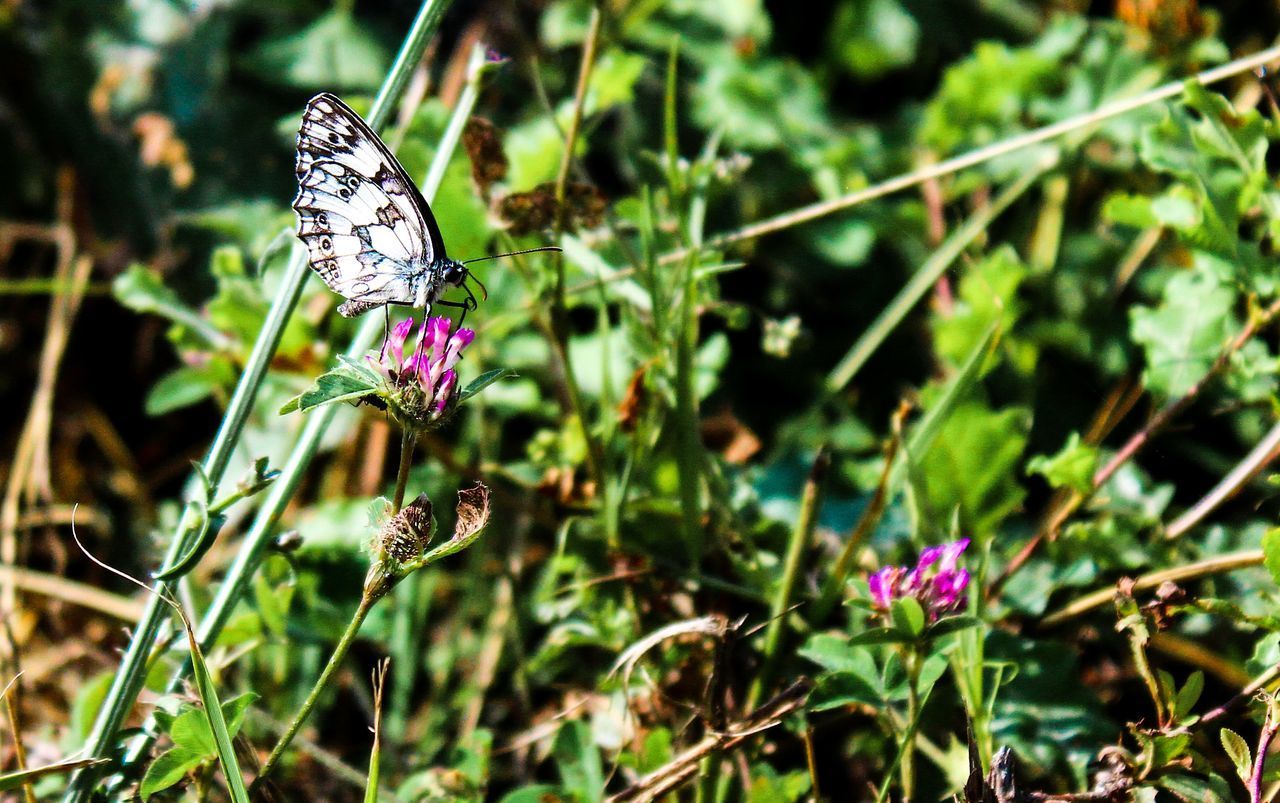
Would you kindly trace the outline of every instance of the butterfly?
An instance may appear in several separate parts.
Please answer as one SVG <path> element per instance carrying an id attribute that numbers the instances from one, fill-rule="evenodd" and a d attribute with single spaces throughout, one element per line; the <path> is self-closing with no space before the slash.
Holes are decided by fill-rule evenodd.
<path id="1" fill-rule="evenodd" d="M 299 188 L 292 205 L 298 216 L 297 235 L 307 247 L 310 266 L 332 290 L 346 298 L 337 311 L 350 318 L 380 306 L 405 305 L 426 309 L 435 303 L 474 311 L 478 303 L 466 281 L 473 277 L 466 264 L 448 257 L 440 229 L 426 200 L 386 144 L 356 112 L 331 93 L 319 93 L 307 103 L 297 138 L 296 174 Z M 453 286 L 465 289 L 468 297 L 462 302 L 444 301 L 440 297 Z M 529 250 L 559 250 L 555 246 Z"/>

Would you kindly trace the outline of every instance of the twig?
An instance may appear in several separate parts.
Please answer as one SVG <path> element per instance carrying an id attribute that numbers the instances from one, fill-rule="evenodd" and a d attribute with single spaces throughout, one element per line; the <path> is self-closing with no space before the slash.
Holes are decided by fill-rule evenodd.
<path id="1" fill-rule="evenodd" d="M 1046 522 L 1009 562 L 992 585 L 991 596 L 1032 557 L 1044 540 L 1051 537 L 1068 517 L 1090 498 L 1129 460 L 1198 396 L 1230 363 L 1231 357 L 1280 313 L 1280 299 L 1250 320 L 1219 354 L 1212 365 L 1185 393 L 1162 408 L 1142 427 L 1128 439 L 1109 461 L 1096 471 L 1087 494 L 1077 492 L 1046 518 Z M 1239 478 L 1236 468 L 1209 496 L 1222 489 L 1221 496 L 1201 508 L 1200 504 L 1172 524 L 1167 532 L 1179 535 L 1205 515 L 1237 486 L 1226 480 L 1244 482 L 1250 475 Z M 1241 467 L 1258 462 L 1256 470 L 1273 458 L 1273 454 L 1258 455 L 1259 446 L 1241 464 Z M 1280 424 L 1267 436 L 1278 438 L 1277 442 L 1271 444 L 1271 452 L 1280 444 Z M 1194 518 L 1187 518 L 1193 512 L 1197 513 Z"/>
<path id="2" fill-rule="evenodd" d="M 1090 127 L 1150 104 L 1179 96 L 1184 92 L 1188 79 L 1206 86 L 1280 59 L 1280 46 L 1274 46 L 1190 77 L 1170 82 L 1136 96 L 1112 101 L 1094 110 L 993 144 L 830 200 L 813 204 L 710 238 L 706 246 L 714 249 L 782 230 L 846 209 L 1056 138 L 1068 133 Z M 664 255 L 661 261 L 666 264 L 682 259 L 687 254 L 682 250 Z"/>
<path id="3" fill-rule="evenodd" d="M 1219 505 L 1247 483 L 1280 454 L 1280 422 L 1278 422 L 1256 446 L 1206 495 L 1169 525 L 1165 532 L 1166 539 L 1178 538 L 1201 521 Z"/>
<path id="4" fill-rule="evenodd" d="M 804 702 L 812 686 L 812 682 L 802 677 L 741 721 L 732 725 L 723 732 L 711 733 L 662 767 L 640 778 L 628 788 L 609 798 L 607 803 L 622 803 L 626 801 L 647 801 L 656 799 L 675 790 L 692 778 L 697 771 L 699 762 L 709 754 L 733 749 L 749 738 L 780 723 L 784 717 L 798 709 Z"/>
<path id="5" fill-rule="evenodd" d="M 1155 588 L 1165 582 L 1181 582 L 1259 565 L 1265 560 L 1261 549 L 1242 551 L 1219 556 L 1187 565 L 1150 572 L 1135 579 L 1131 588 L 1134 592 Z M 1115 588 L 1109 587 L 1081 597 L 1054 613 L 1043 618 L 1040 623 L 1042 628 L 1053 627 L 1108 603 L 1115 596 Z"/>
<path id="6" fill-rule="evenodd" d="M 93 263 L 89 255 L 75 256 L 76 245 L 72 221 L 75 181 L 73 171 L 60 171 L 57 222 L 29 233 L 24 239 L 44 238 L 54 244 L 57 255 L 55 282 L 68 287 L 67 291 L 54 294 L 50 298 L 47 328 L 34 390 L 20 437 L 12 459 L 4 497 L 0 505 L 0 563 L 16 566 L 18 555 L 16 531 L 22 496 L 30 503 L 40 496 L 48 499 L 52 496 L 48 454 L 55 383 L 70 331 L 79 308 Z M 11 616 L 16 613 L 16 586 L 7 577 L 0 586 L 0 615 Z"/>
<path id="7" fill-rule="evenodd" d="M 1127 441 L 1115 455 L 1094 474 L 1092 485 L 1096 489 L 1102 485 L 1157 433 L 1162 430 L 1188 405 L 1229 365 L 1232 355 L 1253 337 L 1259 329 L 1271 322 L 1280 311 L 1280 300 L 1277 300 L 1247 323 L 1230 343 L 1219 354 L 1208 370 L 1182 395 L 1159 410 L 1156 415 Z"/>
<path id="8" fill-rule="evenodd" d="M 0 577 L 22 590 L 47 596 L 101 612 L 128 622 L 137 622 L 141 617 L 146 604 L 138 600 L 105 591 L 91 585 L 74 581 L 55 575 L 19 567 L 0 565 Z"/>

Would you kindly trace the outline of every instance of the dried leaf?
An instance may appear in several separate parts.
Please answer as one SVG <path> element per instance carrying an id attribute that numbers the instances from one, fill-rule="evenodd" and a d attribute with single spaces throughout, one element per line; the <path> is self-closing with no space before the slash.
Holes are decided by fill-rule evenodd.
<path id="1" fill-rule="evenodd" d="M 463 133 L 462 143 L 469 157 L 472 167 L 472 176 L 480 191 L 481 196 L 487 200 L 491 185 L 506 178 L 509 166 L 498 131 L 491 121 L 480 117 L 473 117 L 468 120 Z"/>
<path id="2" fill-rule="evenodd" d="M 478 483 L 473 487 L 459 491 L 456 512 L 457 516 L 453 540 L 467 540 L 486 526 L 490 516 L 490 492 L 486 485 Z"/>

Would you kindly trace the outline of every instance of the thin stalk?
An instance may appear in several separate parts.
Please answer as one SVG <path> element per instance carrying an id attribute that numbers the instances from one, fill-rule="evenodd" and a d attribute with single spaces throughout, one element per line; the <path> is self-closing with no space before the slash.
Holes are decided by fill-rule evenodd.
<path id="1" fill-rule="evenodd" d="M 901 745 L 899 774 L 903 801 L 910 801 L 914 795 L 916 736 L 916 729 L 912 728 Z M 919 693 L 920 657 L 916 652 L 907 655 L 908 681 L 908 697 L 907 722 L 918 722 L 921 712 L 921 702 Z"/>
<path id="2" fill-rule="evenodd" d="M 703 452 L 699 429 L 699 415 L 695 376 L 695 363 L 699 334 L 697 269 L 701 258 L 707 200 L 706 194 L 710 173 L 710 165 L 718 148 L 720 134 L 718 130 L 709 137 L 699 158 L 700 174 L 695 178 L 685 223 L 686 240 L 690 246 L 683 273 L 678 338 L 676 343 L 675 410 L 676 441 L 679 458 L 677 462 L 685 546 L 689 560 L 696 566 L 704 548 L 701 518 Z"/>
<path id="3" fill-rule="evenodd" d="M 1280 452 L 1280 423 L 1276 423 L 1242 461 L 1238 464 L 1198 502 L 1171 523 L 1164 534 L 1167 539 L 1178 538 L 1199 523 L 1223 502 L 1264 469 Z"/>
<path id="4" fill-rule="evenodd" d="M 824 621 L 838 601 L 858 551 L 880 519 L 887 505 L 889 480 L 894 468 L 900 440 L 892 437 L 884 448 L 884 463 L 879 481 L 871 499 L 844 544 L 814 606 L 811 621 L 818 625 Z"/>
<path id="5" fill-rule="evenodd" d="M 337 407 L 330 405 L 311 413 L 279 477 L 272 485 L 250 528 L 222 585 L 197 629 L 200 642 L 206 649 L 211 648 L 245 589 L 275 531 L 277 525 L 319 447 L 320 441 L 337 411 Z M 407 84 L 449 0 L 425 0 L 390 73 L 371 110 L 367 121 L 377 129 L 385 123 L 396 100 Z M 370 315 L 361 325 L 346 352 L 347 357 L 358 359 L 372 347 L 382 330 L 383 322 L 380 316 Z M 308 271 L 304 257 L 301 263 L 293 263 L 277 302 L 293 290 L 285 315 L 291 309 Z M 125 758 L 125 765 L 134 763 L 145 753 L 154 738 L 154 721 L 149 719 L 143 734 L 131 744 Z M 454 116 L 468 117 L 478 96 L 480 74 L 476 73 L 454 109 Z M 147 650 L 142 650 L 132 671 L 140 675 L 110 730 L 114 732 L 140 688 L 143 663 Z M 443 138 L 434 159 L 448 161 L 457 145 L 457 139 Z M 185 661 L 169 682 L 167 689 L 176 691 L 190 671 L 190 664 Z M 66 800 L 86 801 L 91 787 L 73 787 Z M 149 607 L 126 656 L 127 663 L 149 620 Z M 428 200 L 434 197 L 439 185 L 424 183 L 421 189 Z M 155 641 L 160 626 L 157 620 L 154 632 L 147 637 L 148 646 Z M 299 273 L 296 288 L 290 284 L 295 267 Z M 122 668 L 112 689 L 116 690 L 127 664 Z M 109 746 L 104 738 L 99 750 Z"/>
<path id="6" fill-rule="evenodd" d="M 551 307 L 551 331 L 554 350 L 558 357 L 570 406 L 578 422 L 582 437 L 587 446 L 587 467 L 600 492 L 607 496 L 610 492 L 605 476 L 603 448 L 592 432 L 586 417 L 586 408 L 568 351 L 568 332 L 565 281 L 565 263 L 563 254 L 557 254 L 554 260 L 556 268 L 555 284 Z M 598 5 L 593 5 L 588 30 L 585 38 L 569 126 L 565 134 L 564 148 L 555 186 L 557 240 L 564 231 L 567 222 L 565 206 L 568 179 L 579 134 L 591 74 L 594 68 L 603 15 Z"/>
<path id="7" fill-rule="evenodd" d="M 262 767 L 254 783 L 255 787 L 274 770 L 292 740 L 305 722 L 333 675 L 338 669 L 354 641 L 363 622 L 377 600 L 377 596 L 365 594 L 337 645 L 307 697 L 278 741 Z"/>
<path id="8" fill-rule="evenodd" d="M 1226 554 L 1183 566 L 1160 570 L 1142 575 L 1134 581 L 1132 588 L 1134 592 L 1152 589 L 1167 581 L 1178 583 L 1255 566 L 1262 565 L 1264 561 L 1263 551 L 1259 549 Z M 1046 628 L 1056 626 L 1108 603 L 1115 597 L 1115 588 L 1109 587 L 1084 595 L 1041 620 L 1040 626 Z"/>
<path id="9" fill-rule="evenodd" d="M 992 221 L 1021 196 L 1058 162 L 1059 157 L 1056 152 L 1048 156 L 1033 169 L 1026 171 L 1001 191 L 989 205 L 976 212 L 935 251 L 931 255 L 876 319 L 859 338 L 828 376 L 825 386 L 828 394 L 838 394 L 854 377 L 890 334 L 973 240 L 988 229 Z"/>
<path id="10" fill-rule="evenodd" d="M 918 185 L 1092 126 L 1151 104 L 1180 96 L 1190 80 L 1205 86 L 1244 73 L 1280 59 L 1280 46 L 1274 46 L 1195 75 L 1173 81 L 1134 96 L 1109 102 L 1089 112 L 1006 139 L 860 190 L 784 213 L 710 238 L 707 245 L 717 248 L 769 234 L 811 221 Z M 682 250 L 664 255 L 663 263 L 677 262 L 687 254 Z"/>
<path id="11" fill-rule="evenodd" d="M 810 545 L 820 506 L 822 485 L 830 465 L 830 456 L 824 447 L 819 453 L 811 469 L 803 491 L 799 513 L 792 532 L 784 562 L 782 580 L 771 604 L 770 621 L 765 633 L 762 650 L 763 664 L 751 686 L 745 705 L 746 710 L 753 709 L 776 668 L 785 618 L 800 574 L 802 558 Z"/>
<path id="12" fill-rule="evenodd" d="M 932 688 L 917 702 L 915 716 L 908 721 L 908 725 L 900 743 L 899 749 L 887 770 L 885 780 L 876 796 L 876 803 L 883 803 L 888 799 L 888 795 L 891 784 L 890 779 L 897 770 L 899 766 L 904 759 L 908 744 L 914 743 L 919 727 L 923 710 L 929 698 Z M 904 794 L 904 800 L 908 799 Z"/>
<path id="13" fill-rule="evenodd" d="M 402 510 L 416 442 L 416 434 L 410 427 L 405 427 L 402 435 L 399 461 L 392 505 L 392 515 L 396 515 Z"/>

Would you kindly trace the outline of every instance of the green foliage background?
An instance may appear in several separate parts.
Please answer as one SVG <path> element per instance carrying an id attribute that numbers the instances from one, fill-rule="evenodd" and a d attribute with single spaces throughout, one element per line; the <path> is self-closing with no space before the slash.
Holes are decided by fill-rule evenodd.
<path id="1" fill-rule="evenodd" d="M 567 316 L 554 319 L 554 257 L 477 265 L 490 297 L 467 320 L 479 333 L 461 368 L 463 383 L 491 369 L 512 369 L 427 441 L 409 481 L 446 511 L 456 489 L 478 477 L 494 488 L 494 521 L 475 548 L 415 575 L 369 618 L 344 683 L 323 701 L 313 740 L 350 767 L 366 766 L 367 667 L 391 654 L 381 784 L 405 798 L 604 799 L 704 735 L 709 677 L 722 679 L 733 717 L 803 675 L 817 680 L 806 708 L 741 750 L 744 762 L 703 777 L 701 794 L 765 801 L 824 795 L 869 798 L 892 774 L 911 671 L 930 681 L 915 770 L 919 800 L 957 792 L 967 776 L 966 715 L 984 763 L 1006 744 L 1018 754 L 1025 787 L 1054 792 L 1086 789 L 1091 756 L 1120 743 L 1134 794 L 1239 795 L 1237 746 L 1195 719 L 1280 661 L 1275 584 L 1261 564 L 1227 574 L 1193 573 L 1157 624 L 1150 587 L 1119 603 L 1120 633 L 1110 603 L 1047 627 L 1042 617 L 1122 578 L 1262 548 L 1277 508 L 1265 461 L 1245 457 L 1276 430 L 1279 356 L 1271 320 L 1280 291 L 1273 79 L 1246 73 L 889 196 L 754 239 L 714 237 L 1077 115 L 1268 46 L 1280 27 L 1276 3 L 843 0 L 797 7 L 746 0 L 607 3 L 569 177 L 607 202 L 563 235 Z M 141 0 L 0 6 L 0 147 L 6 165 L 0 224 L 57 217 L 61 170 L 66 223 L 94 271 L 56 389 L 53 500 L 93 507 L 90 548 L 136 576 L 155 568 L 178 514 L 186 463 L 204 454 L 293 249 L 293 140 L 302 103 L 316 91 L 335 91 L 364 112 L 417 8 L 412 4 Z M 509 58 L 486 84 L 476 113 L 494 123 L 509 168 L 491 185 L 472 177 L 493 158 L 455 154 L 433 206 L 452 256 L 466 258 L 550 242 L 550 226 L 514 235 L 520 221 L 502 202 L 557 180 L 592 6 L 585 1 L 503 2 L 454 4 L 388 139 L 412 177 L 423 178 L 476 41 Z M 384 421 L 367 407 L 342 410 L 282 527 L 301 534 L 301 548 L 269 556 L 211 658 L 242 736 L 264 749 L 303 698 L 361 593 L 372 497 L 390 492 L 397 458 Z M 866 638 L 866 595 L 866 573 L 958 536 L 971 537 L 972 623 L 930 642 L 922 668 Z M 331 313 L 337 298 L 311 279 L 287 329 L 229 477 L 285 461 L 304 418 L 276 412 L 333 364 L 356 325 Z M 2 255 L 3 394 L 24 403 L 35 375 L 54 260 L 49 248 L 22 238 Z M 71 751 L 83 743 L 122 636 L 97 624 L 97 658 L 73 661 L 78 688 L 37 685 L 42 714 L 29 739 Z M 851 373 L 847 356 L 916 271 L 936 260 L 965 222 L 1006 201 L 904 315 L 888 319 L 884 342 Z M 669 624 L 712 614 L 748 622 L 727 663 L 716 665 L 716 639 L 670 638 L 648 653 L 628 687 L 609 669 L 627 646 Z M 165 698 L 164 793 L 216 783 L 181 700 Z M 132 590 L 59 549 L 52 530 L 22 539 L 21 563 L 127 593 Z M 234 553 L 252 500 L 237 508 L 185 592 L 198 614 Z M 360 795 L 360 782 L 302 755 L 283 788 L 327 799 Z M 61 611 L 31 596 L 30 648 L 78 639 L 88 613 Z M 1113 473 L 1098 474 L 1155 412 L 1178 401 L 1173 419 Z M 1187 527 L 1170 526 L 1242 463 L 1248 470 L 1225 501 Z M 802 532 L 804 485 L 820 453 L 828 457 L 813 534 Z M 754 632 L 790 583 L 776 654 Z M 1264 708 L 1244 706 L 1229 721 L 1253 745 Z M 715 244 L 691 260 L 662 258 L 706 239 Z M 21 415 L 4 428 L 6 449 L 19 440 Z M 158 662 L 156 689 L 183 654 Z M 799 537 L 795 574 L 784 560 Z M 562 331 L 571 377 L 556 349 Z"/>

